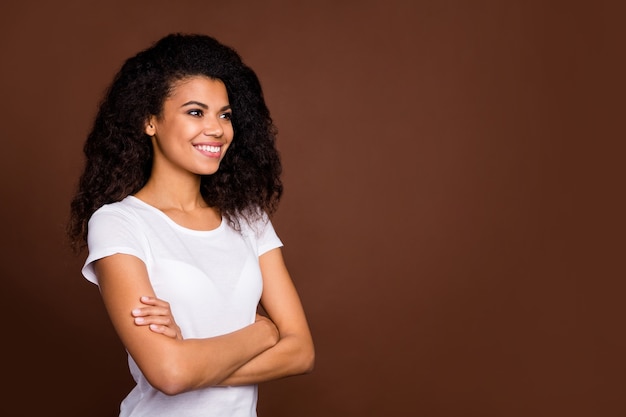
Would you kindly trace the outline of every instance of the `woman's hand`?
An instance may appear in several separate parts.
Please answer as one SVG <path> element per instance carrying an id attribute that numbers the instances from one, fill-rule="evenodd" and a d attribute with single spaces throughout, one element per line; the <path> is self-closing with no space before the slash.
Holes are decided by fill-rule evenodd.
<path id="1" fill-rule="evenodd" d="M 176 323 L 172 314 L 169 303 L 154 297 L 144 296 L 140 298 L 141 303 L 148 307 L 137 308 L 131 311 L 135 324 L 139 326 L 148 326 L 151 331 L 155 333 L 159 333 L 178 340 L 183 340 L 182 334 L 180 328 Z"/>

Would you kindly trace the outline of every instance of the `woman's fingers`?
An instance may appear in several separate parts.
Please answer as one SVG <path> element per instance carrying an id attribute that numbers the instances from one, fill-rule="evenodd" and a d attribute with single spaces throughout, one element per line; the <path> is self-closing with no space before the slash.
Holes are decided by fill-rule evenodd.
<path id="1" fill-rule="evenodd" d="M 172 338 L 178 338 L 179 334 L 175 329 L 169 326 L 160 325 L 156 324 L 150 324 L 149 326 L 150 330 L 156 333 L 159 333 Z"/>
<path id="2" fill-rule="evenodd" d="M 148 305 L 148 307 L 142 307 L 132 310 L 131 314 L 135 317 L 158 316 L 172 316 L 170 306 L 168 302 L 152 297 L 143 296 L 140 300 L 143 304 Z"/>
<path id="3" fill-rule="evenodd" d="M 152 324 L 168 326 L 174 324 L 173 320 L 169 316 L 157 315 L 147 315 L 143 316 L 139 316 L 134 318 L 134 322 L 139 325 L 148 325 Z"/>
<path id="4" fill-rule="evenodd" d="M 143 296 L 139 299 L 143 304 L 152 305 L 162 307 L 169 309 L 170 307 L 169 303 L 163 300 L 157 298 L 155 297 Z"/>
<path id="5" fill-rule="evenodd" d="M 132 310 L 131 314 L 135 317 L 158 316 L 171 316 L 171 310 L 159 307 L 143 307 Z"/>
<path id="6" fill-rule="evenodd" d="M 154 297 L 141 297 L 140 301 L 148 307 L 140 307 L 132 310 L 131 314 L 134 318 L 135 324 L 141 326 L 149 326 L 150 330 L 173 338 L 182 339 L 182 335 L 180 329 L 176 323 L 172 314 L 169 303 Z"/>

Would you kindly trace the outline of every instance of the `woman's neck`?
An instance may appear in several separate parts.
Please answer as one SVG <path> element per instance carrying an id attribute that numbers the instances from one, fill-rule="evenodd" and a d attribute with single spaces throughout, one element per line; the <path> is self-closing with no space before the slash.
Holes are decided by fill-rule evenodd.
<path id="1" fill-rule="evenodd" d="M 208 207 L 200 192 L 200 177 L 195 181 L 178 182 L 167 179 L 162 179 L 151 177 L 143 188 L 136 193 L 134 196 L 153 206 L 162 210 L 179 210 L 185 212 L 192 211 L 199 208 L 204 208 Z"/>
<path id="2" fill-rule="evenodd" d="M 213 230 L 219 227 L 221 220 L 221 215 L 220 210 L 214 207 L 210 207 L 202 197 L 199 190 L 199 183 L 197 187 L 178 187 L 167 186 L 151 179 L 141 190 L 133 196 L 137 198 L 161 211 L 181 226 L 191 229 L 203 231 Z"/>

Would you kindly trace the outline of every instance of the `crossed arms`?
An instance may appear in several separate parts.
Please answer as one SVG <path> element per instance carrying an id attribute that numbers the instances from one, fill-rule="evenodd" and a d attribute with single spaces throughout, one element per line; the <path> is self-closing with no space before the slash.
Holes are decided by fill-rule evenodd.
<path id="1" fill-rule="evenodd" d="M 204 339 L 183 339 L 166 302 L 157 299 L 150 283 L 145 265 L 142 261 L 132 255 L 116 254 L 97 260 L 94 265 L 105 307 L 122 342 L 152 386 L 168 395 L 172 395 L 200 388 L 218 385 L 245 385 L 310 372 L 314 365 L 314 349 L 311 335 L 299 297 L 284 262 L 280 248 L 276 248 L 260 256 L 259 260 L 263 281 L 263 291 L 261 303 L 269 318 L 258 315 L 255 323 L 228 334 Z M 148 297 L 147 301 L 141 302 L 141 297 Z"/>

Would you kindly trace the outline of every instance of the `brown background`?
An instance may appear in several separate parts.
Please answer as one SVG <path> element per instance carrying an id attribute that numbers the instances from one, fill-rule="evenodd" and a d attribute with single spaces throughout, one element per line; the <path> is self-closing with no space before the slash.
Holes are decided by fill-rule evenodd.
<path id="1" fill-rule="evenodd" d="M 286 258 L 305 305 L 316 342 L 318 367 L 312 374 L 261 385 L 259 416 L 430 416 L 626 416 L 626 373 L 624 324 L 624 137 L 624 7 L 615 2 L 437 1 L 164 1 L 57 1 L 2 3 L 0 16 L 1 80 L 0 110 L 2 218 L 2 406 L 2 415 L 115 416 L 120 401 L 131 385 L 123 350 L 109 324 L 96 289 L 79 275 L 83 257 L 73 257 L 64 240 L 63 225 L 82 162 L 82 145 L 101 95 L 123 60 L 171 31 L 203 32 L 235 47 L 260 76 L 278 130 L 286 190 L 275 224 L 284 242 Z"/>

